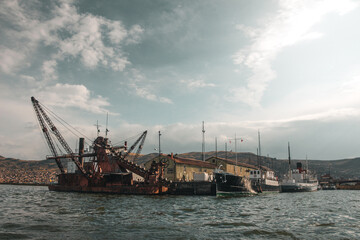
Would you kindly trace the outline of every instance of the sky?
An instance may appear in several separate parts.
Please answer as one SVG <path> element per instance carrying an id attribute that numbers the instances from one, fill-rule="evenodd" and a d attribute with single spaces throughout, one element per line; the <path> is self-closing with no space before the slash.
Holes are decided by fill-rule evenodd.
<path id="1" fill-rule="evenodd" d="M 30 99 L 32 95 L 41 103 L 91 140 L 97 137 L 96 122 L 100 124 L 100 134 L 105 136 L 106 120 L 108 114 L 108 136 L 114 145 L 128 138 L 130 145 L 144 130 L 149 131 L 142 154 L 156 152 L 158 147 L 158 132 L 161 131 L 161 152 L 168 153 L 202 152 L 202 121 L 205 126 L 205 151 L 214 151 L 217 142 L 217 151 L 235 151 L 235 136 L 244 140 L 237 142 L 236 151 L 257 153 L 259 131 L 261 136 L 261 155 L 283 159 L 287 158 L 287 145 L 290 141 L 292 158 L 326 160 L 360 157 L 360 27 L 360 0 L 288 0 L 223 0 L 188 0 L 178 1 L 162 0 L 144 1 L 140 0 L 76 1 L 67 0 L 49 1 L 34 1 L 1 0 L 0 8 L 0 155 L 27 160 L 40 160 L 50 153 L 39 127 Z M 52 119 L 66 140 L 75 150 L 78 137 Z"/>

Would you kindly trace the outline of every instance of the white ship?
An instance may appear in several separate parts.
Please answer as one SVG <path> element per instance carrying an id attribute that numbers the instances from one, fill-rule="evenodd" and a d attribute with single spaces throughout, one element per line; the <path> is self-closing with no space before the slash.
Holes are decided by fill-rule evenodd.
<path id="1" fill-rule="evenodd" d="M 315 176 L 310 173 L 308 169 L 304 169 L 303 170 L 302 165 L 299 161 L 297 164 L 297 168 L 292 170 L 291 171 L 290 165 L 291 161 L 290 154 L 290 145 L 288 145 L 289 157 L 289 172 L 287 176 L 281 181 L 280 186 L 280 192 L 308 192 L 317 191 L 318 189 L 318 181 Z"/>

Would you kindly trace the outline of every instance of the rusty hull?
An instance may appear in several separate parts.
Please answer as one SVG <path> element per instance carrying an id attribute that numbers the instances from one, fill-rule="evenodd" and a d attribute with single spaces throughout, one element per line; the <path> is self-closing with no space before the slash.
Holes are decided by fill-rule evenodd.
<path id="1" fill-rule="evenodd" d="M 95 177 L 88 180 L 84 175 L 75 173 L 73 174 L 60 174 L 58 177 L 59 184 L 49 185 L 49 190 L 54 191 L 73 192 L 96 193 L 104 193 L 123 194 L 146 195 L 155 195 L 164 194 L 168 192 L 168 187 L 160 183 L 156 183 L 134 182 L 131 173 L 117 174 L 111 174 L 105 175 L 100 178 Z"/>

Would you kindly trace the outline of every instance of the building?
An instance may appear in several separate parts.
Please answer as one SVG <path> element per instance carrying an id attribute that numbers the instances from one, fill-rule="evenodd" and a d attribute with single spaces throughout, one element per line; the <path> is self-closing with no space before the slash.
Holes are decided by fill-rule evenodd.
<path id="1" fill-rule="evenodd" d="M 217 166 L 209 162 L 206 162 L 194 159 L 177 157 L 176 155 L 174 156 L 173 154 L 167 155 L 162 154 L 160 158 L 163 161 L 167 163 L 164 170 L 164 177 L 172 181 L 194 181 L 194 175 L 196 180 L 200 180 L 198 176 L 202 176 L 205 178 L 202 180 L 206 180 L 210 181 L 212 179 L 213 173 Z M 159 161 L 159 156 L 149 161 L 144 164 L 145 169 L 149 169 L 153 161 Z"/>
<path id="2" fill-rule="evenodd" d="M 258 168 L 256 166 L 240 162 L 238 159 L 237 163 L 237 165 L 235 160 L 227 159 L 213 156 L 205 160 L 207 162 L 213 164 L 215 164 L 217 168 L 229 173 L 245 177 L 250 177 L 250 171 L 255 170 Z"/>

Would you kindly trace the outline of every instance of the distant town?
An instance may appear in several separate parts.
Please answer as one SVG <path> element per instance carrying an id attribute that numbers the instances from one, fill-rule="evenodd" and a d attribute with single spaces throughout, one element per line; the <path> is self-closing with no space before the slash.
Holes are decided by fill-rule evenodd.
<path id="1" fill-rule="evenodd" d="M 56 175 L 60 173 L 55 164 L 53 164 L 48 161 L 25 161 L 11 158 L 7 158 L 0 156 L 0 183 L 3 184 L 5 183 L 10 184 L 23 184 L 46 185 L 50 184 L 58 180 Z"/>

